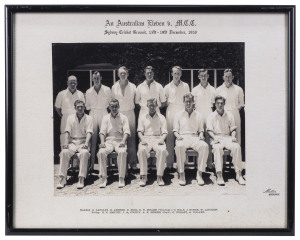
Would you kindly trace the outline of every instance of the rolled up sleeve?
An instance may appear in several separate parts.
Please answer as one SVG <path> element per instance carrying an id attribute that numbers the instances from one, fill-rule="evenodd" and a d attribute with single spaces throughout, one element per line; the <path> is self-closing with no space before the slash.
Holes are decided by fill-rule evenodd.
<path id="1" fill-rule="evenodd" d="M 237 129 L 237 127 L 235 123 L 233 115 L 228 115 L 229 122 L 229 126 L 230 132 L 232 132 Z"/>
<path id="2" fill-rule="evenodd" d="M 139 132 L 144 133 L 145 129 L 143 121 L 144 121 L 144 117 L 140 115 L 139 117 L 138 124 L 137 132 Z"/>
<path id="3" fill-rule="evenodd" d="M 208 115 L 206 123 L 206 129 L 207 131 L 211 131 L 214 132 L 213 123 L 213 113 L 209 115 Z"/>
<path id="4" fill-rule="evenodd" d="M 123 134 L 128 134 L 130 137 L 131 134 L 129 125 L 128 118 L 125 116 L 124 115 L 123 122 Z"/>
<path id="5" fill-rule="evenodd" d="M 198 118 L 198 124 L 199 122 L 198 130 L 199 134 L 201 132 L 204 132 L 204 120 L 200 115 L 199 113 Z"/>
<path id="6" fill-rule="evenodd" d="M 65 130 L 65 132 L 68 132 L 71 136 L 72 123 L 72 119 L 74 116 L 73 115 L 69 115 L 67 119 Z"/>
<path id="7" fill-rule="evenodd" d="M 244 94 L 242 88 L 240 88 L 239 91 L 238 98 L 239 104 L 239 108 L 244 107 L 245 103 L 244 105 Z"/>
<path id="8" fill-rule="evenodd" d="M 89 133 L 93 134 L 93 122 L 91 117 L 87 119 L 87 123 L 86 134 Z"/>
<path id="9" fill-rule="evenodd" d="M 56 98 L 55 105 L 56 108 L 62 108 L 62 93 L 60 92 L 57 96 Z"/>
<path id="10" fill-rule="evenodd" d="M 173 132 L 178 132 L 179 134 L 179 116 L 180 115 L 176 114 L 173 122 Z"/>
<path id="11" fill-rule="evenodd" d="M 105 136 L 106 136 L 107 132 L 108 124 L 108 120 L 105 116 L 102 121 L 102 122 L 99 135 L 102 134 Z"/>
<path id="12" fill-rule="evenodd" d="M 167 127 L 167 125 L 166 120 L 164 116 L 162 116 L 160 117 L 161 127 L 161 133 L 164 134 L 168 134 Z"/>

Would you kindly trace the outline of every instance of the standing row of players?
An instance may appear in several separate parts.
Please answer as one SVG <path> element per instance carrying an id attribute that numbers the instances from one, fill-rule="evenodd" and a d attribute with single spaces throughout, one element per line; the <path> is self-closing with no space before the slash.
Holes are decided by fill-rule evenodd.
<path id="1" fill-rule="evenodd" d="M 135 138 L 136 134 L 136 128 L 134 108 L 137 103 L 140 107 L 139 121 L 143 115 L 149 112 L 147 104 L 147 100 L 152 99 L 156 99 L 157 106 L 155 110 L 159 114 L 159 108 L 167 106 L 166 117 L 167 132 L 172 133 L 166 135 L 167 150 L 168 154 L 167 159 L 167 167 L 173 167 L 174 161 L 174 146 L 176 133 L 172 135 L 174 118 L 175 114 L 182 110 L 186 109 L 183 97 L 190 92 L 189 85 L 181 80 L 182 71 L 180 67 L 176 66 L 172 68 L 172 74 L 173 78 L 171 82 L 163 88 L 162 85 L 154 80 L 154 70 L 151 66 L 145 67 L 145 74 L 146 80 L 137 87 L 132 83 L 128 81 L 128 71 L 124 66 L 118 69 L 119 80 L 113 86 L 111 90 L 101 83 L 102 78 L 99 72 L 93 72 L 93 80 L 94 86 L 87 90 L 85 102 L 93 123 L 93 129 L 91 149 L 91 166 L 93 169 L 96 153 L 96 143 L 102 120 L 104 115 L 107 115 L 107 109 L 111 98 L 117 99 L 119 103 L 119 112 L 123 114 L 127 117 L 129 124 L 131 133 L 127 140 L 128 152 L 128 162 L 131 167 L 135 168 L 137 163 L 136 154 L 136 142 Z M 236 127 L 235 131 L 236 133 L 237 142 L 240 143 L 240 120 L 239 111 L 244 105 L 244 98 L 243 89 L 232 83 L 233 77 L 231 69 L 226 69 L 223 76 L 224 84 L 215 90 L 208 82 L 209 75 L 206 69 L 200 69 L 198 76 L 201 83 L 192 90 L 192 94 L 195 99 L 196 112 L 198 112 L 204 124 L 205 138 L 208 144 L 213 137 L 209 136 L 206 121 L 207 117 L 212 111 L 212 107 L 215 102 L 215 96 L 219 95 L 226 99 L 225 110 L 232 114 Z M 75 112 L 73 103 L 77 100 L 84 99 L 83 93 L 76 89 L 77 85 L 77 80 L 75 76 L 68 77 L 68 88 L 60 92 L 57 97 L 55 104 L 55 108 L 61 117 L 61 146 L 64 146 L 64 134 L 66 130 L 67 117 Z M 212 156 L 208 156 L 207 161 L 208 168 L 212 168 L 211 157 Z"/>

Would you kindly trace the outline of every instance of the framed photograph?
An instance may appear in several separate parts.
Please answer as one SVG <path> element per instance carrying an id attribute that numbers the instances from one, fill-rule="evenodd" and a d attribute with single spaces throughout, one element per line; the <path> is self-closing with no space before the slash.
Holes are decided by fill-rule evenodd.
<path id="1" fill-rule="evenodd" d="M 122 6 L 82 5 L 74 6 L 56 5 L 32 6 L 10 5 L 5 7 L 6 16 L 6 235 L 28 234 L 107 235 L 167 235 L 294 235 L 295 163 L 295 6 Z"/>

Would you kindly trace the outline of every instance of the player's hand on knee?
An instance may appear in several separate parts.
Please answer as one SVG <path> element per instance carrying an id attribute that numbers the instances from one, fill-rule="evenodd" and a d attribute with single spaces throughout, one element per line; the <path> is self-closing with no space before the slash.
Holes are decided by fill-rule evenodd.
<path id="1" fill-rule="evenodd" d="M 179 137 L 178 135 L 177 140 L 183 140 L 183 139 L 180 135 Z"/>
<path id="2" fill-rule="evenodd" d="M 99 147 L 102 148 L 106 148 L 106 145 L 104 144 L 100 144 Z"/>
<path id="3" fill-rule="evenodd" d="M 82 149 L 88 149 L 88 146 L 85 144 L 83 144 L 82 147 Z"/>

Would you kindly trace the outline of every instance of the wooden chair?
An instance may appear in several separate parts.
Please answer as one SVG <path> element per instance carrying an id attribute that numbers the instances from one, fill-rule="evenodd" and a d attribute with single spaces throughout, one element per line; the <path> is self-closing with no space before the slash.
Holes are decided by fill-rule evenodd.
<path id="1" fill-rule="evenodd" d="M 185 168 L 189 169 L 193 169 L 197 167 L 197 164 L 198 152 L 192 149 L 193 148 L 188 148 L 186 151 L 186 157 Z"/>
<path id="2" fill-rule="evenodd" d="M 197 152 L 191 148 L 189 148 L 186 150 L 186 154 L 187 162 L 186 160 L 185 168 L 191 169 L 189 168 L 194 168 L 197 166 L 197 162 L 198 152 Z M 227 169 L 230 170 L 233 165 L 232 163 L 232 159 L 227 156 L 230 156 L 231 152 L 229 149 L 224 148 L 223 163 L 223 169 Z"/>
<path id="3" fill-rule="evenodd" d="M 118 169 L 117 166 L 118 168 L 117 163 L 117 159 L 118 153 L 115 151 L 111 152 L 113 153 L 108 154 L 107 159 L 107 163 L 108 173 L 112 173 L 111 172 L 116 170 Z"/>
<path id="4" fill-rule="evenodd" d="M 75 153 L 70 159 L 70 166 L 68 170 L 68 175 L 74 176 L 77 172 L 78 175 L 79 169 L 79 160 L 77 154 Z"/>
<path id="5" fill-rule="evenodd" d="M 151 170 L 156 170 L 156 152 L 153 150 L 151 150 L 150 153 L 150 157 L 148 159 L 148 168 L 151 172 Z"/>
<path id="6" fill-rule="evenodd" d="M 230 157 L 231 151 L 228 149 L 224 148 L 223 151 L 224 151 L 223 160 L 223 172 L 224 170 L 224 169 L 229 170 L 231 169 L 233 165 L 232 162 L 232 158 Z"/>

